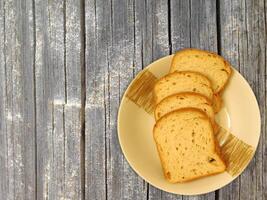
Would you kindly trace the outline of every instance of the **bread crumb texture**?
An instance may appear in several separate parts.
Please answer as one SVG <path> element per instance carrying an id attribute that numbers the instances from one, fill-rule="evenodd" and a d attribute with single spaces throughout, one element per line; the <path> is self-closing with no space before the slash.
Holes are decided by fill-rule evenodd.
<path id="1" fill-rule="evenodd" d="M 186 108 L 174 111 L 162 117 L 154 126 L 154 137 L 163 167 L 165 176 L 167 180 L 173 183 L 180 182 L 184 182 L 210 175 L 222 172 L 226 169 L 225 165 L 215 150 L 215 144 L 212 125 L 209 119 L 204 112 L 198 109 L 190 108 Z"/>
<path id="2" fill-rule="evenodd" d="M 218 93 L 223 90 L 231 74 L 231 68 L 229 63 L 222 57 L 212 52 L 196 49 L 183 49 L 185 50 L 178 51 L 173 58 L 170 70 L 171 73 L 177 71 L 193 71 L 198 72 L 204 75 L 210 79 L 211 80 L 213 89 L 215 93 Z"/>

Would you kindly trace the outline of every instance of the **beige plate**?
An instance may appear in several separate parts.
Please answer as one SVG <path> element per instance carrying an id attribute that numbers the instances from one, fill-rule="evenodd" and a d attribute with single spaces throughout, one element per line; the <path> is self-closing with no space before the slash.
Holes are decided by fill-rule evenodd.
<path id="1" fill-rule="evenodd" d="M 153 138 L 152 131 L 155 122 L 153 117 L 148 114 L 142 109 L 137 106 L 124 95 L 122 99 L 118 115 L 118 134 L 121 147 L 124 154 L 131 167 L 145 180 L 154 186 L 165 191 L 177 194 L 192 195 L 207 193 L 213 191 L 222 187 L 234 180 L 238 176 L 232 177 L 226 172 L 186 183 L 172 184 L 165 180 Z M 260 135 L 260 114 L 258 104 L 253 92 L 246 80 L 235 70 L 233 70 L 233 74 L 223 94 L 224 106 L 216 119 L 220 125 L 228 130 L 242 140 L 256 149 Z M 159 78 L 168 73 L 169 67 L 171 62 L 172 56 L 167 56 L 154 62 L 147 67 L 153 74 Z"/>

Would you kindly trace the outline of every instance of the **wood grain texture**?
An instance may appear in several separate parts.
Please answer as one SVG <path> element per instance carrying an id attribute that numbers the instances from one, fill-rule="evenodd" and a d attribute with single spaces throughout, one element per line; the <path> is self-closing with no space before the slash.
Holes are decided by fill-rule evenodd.
<path id="1" fill-rule="evenodd" d="M 81 37 L 80 10 L 80 1 L 52 1 L 35 1 L 36 39 L 36 83 L 37 121 L 37 199 L 82 199 L 81 154 L 81 128 L 82 126 L 80 113 L 81 113 Z"/>
<path id="2" fill-rule="evenodd" d="M 81 43 L 82 32 L 81 9 L 81 1 L 66 0 L 65 5 L 65 53 L 66 51 L 65 60 L 65 71 L 66 75 L 65 80 L 66 80 L 65 87 L 66 92 L 65 117 L 65 199 L 83 199 L 83 176 L 82 159 L 85 159 L 81 156 L 84 149 L 81 148 L 82 143 L 82 123 L 83 118 L 82 107 L 82 92 L 81 90 L 82 86 L 81 73 L 86 73 L 81 70 L 83 69 L 82 62 L 82 51 L 83 51 Z"/>
<path id="3" fill-rule="evenodd" d="M 55 1 L 35 1 L 36 40 L 36 56 L 35 61 L 36 71 L 35 75 L 36 79 L 36 105 L 37 143 L 37 199 L 44 199 L 65 198 L 65 186 L 64 181 L 65 172 L 64 168 L 65 158 L 64 154 L 65 150 L 64 114 L 65 92 L 64 47 L 64 6 L 63 2 Z"/>
<path id="4" fill-rule="evenodd" d="M 86 194 L 85 198 L 100 199 L 146 199 L 146 184 L 143 184 L 143 180 L 135 174 L 128 164 L 121 152 L 117 136 L 117 112 L 122 95 L 134 73 L 134 10 L 134 1 L 119 1 L 115 0 L 110 2 L 100 1 L 94 2 L 86 1 L 86 10 L 90 10 L 86 14 L 86 48 L 86 64 L 87 76 L 86 113 Z"/>
<path id="5" fill-rule="evenodd" d="M 146 198 L 146 186 L 143 181 L 133 170 L 129 165 L 122 153 L 118 153 L 121 151 L 117 135 L 117 113 L 122 95 L 130 82 L 129 78 L 133 79 L 134 51 L 134 1 L 113 0 L 111 3 L 111 16 L 110 29 L 112 38 L 111 39 L 110 45 L 107 50 L 109 60 L 108 67 L 108 75 L 106 78 L 105 83 L 110 83 L 105 86 L 106 91 L 105 93 L 105 98 L 110 100 L 105 104 L 106 114 L 106 135 L 107 157 L 107 197 L 110 199 L 142 199 Z"/>
<path id="6" fill-rule="evenodd" d="M 79 106 L 66 104 L 65 107 L 65 162 L 64 171 L 65 179 L 64 183 L 65 189 L 65 199 L 82 199 L 82 193 L 81 176 L 82 170 L 80 165 L 81 155 L 80 151 L 81 127 L 81 122 L 80 113 L 81 107 Z"/>
<path id="7" fill-rule="evenodd" d="M 87 0 L 89 1 L 85 1 L 85 10 L 87 11 L 85 14 L 86 38 L 86 94 L 85 122 L 85 191 L 85 199 L 106 199 L 107 186 L 106 177 L 106 145 L 105 141 L 106 137 L 105 132 L 106 121 L 105 113 L 106 115 L 105 106 L 105 94 L 104 90 L 105 84 L 105 74 L 107 63 L 107 37 L 111 34 L 106 34 L 110 18 L 110 13 L 108 4 L 101 1 Z"/>
<path id="8" fill-rule="evenodd" d="M 266 199 L 267 195 L 266 190 L 266 23 L 265 2 L 261 0 L 253 1 L 232 1 L 220 1 L 221 52 L 224 57 L 229 60 L 233 67 L 239 70 L 246 79 L 252 88 L 257 98 L 261 112 L 261 117 L 262 123 L 261 130 L 262 130 L 260 142 L 255 156 L 246 170 L 241 175 L 241 176 L 228 186 L 220 190 L 219 199 Z"/>
<path id="9" fill-rule="evenodd" d="M 34 84 L 33 72 L 34 68 L 33 62 L 34 58 L 34 32 L 32 6 L 32 1 L 1 1 L 0 5 L 1 13 L 1 46 L 0 60 L 1 68 L 0 73 L 1 78 L 0 97 L 1 107 L 0 105 L 1 119 L 0 126 L 1 131 L 0 135 L 1 145 L 1 161 L 0 184 L 1 185 L 0 194 L 0 199 L 26 199 L 35 198 L 35 135 Z"/>
<path id="10" fill-rule="evenodd" d="M 217 52 L 217 40 L 216 3 L 216 1 L 208 0 L 196 1 L 198 0 L 182 1 L 176 1 L 172 0 L 170 6 L 170 15 L 171 27 L 170 29 L 171 35 L 172 53 L 183 48 L 193 47 L 194 48 L 199 48 Z"/>
<path id="11" fill-rule="evenodd" d="M 216 1 L 210 0 L 200 0 L 202 1 L 195 0 L 191 0 L 191 24 L 190 22 L 191 32 L 190 36 L 191 38 L 191 47 L 195 47 L 197 48 L 204 49 L 216 52 L 218 51 L 217 40 L 217 34 L 216 13 Z"/>
<path id="12" fill-rule="evenodd" d="M 4 2 L 0 0 L 0 144 L 1 148 L 0 153 L 0 198 L 3 199 L 7 199 L 8 193 L 8 178 L 9 180 L 8 173 L 8 158 L 7 154 L 8 150 L 8 144 L 7 140 L 8 136 L 6 121 L 7 112 L 6 111 L 6 107 L 7 99 L 6 92 L 5 63 L 5 17 Z"/>

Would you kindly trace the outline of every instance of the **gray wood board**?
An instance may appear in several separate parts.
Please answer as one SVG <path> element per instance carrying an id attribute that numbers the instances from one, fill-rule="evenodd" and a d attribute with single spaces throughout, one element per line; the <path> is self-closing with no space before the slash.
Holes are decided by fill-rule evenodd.
<path id="1" fill-rule="evenodd" d="M 81 148 L 81 130 L 82 126 L 81 119 L 81 48 L 81 31 L 80 14 L 81 10 L 80 1 L 41 1 L 35 0 L 36 37 L 35 78 L 36 76 L 36 97 L 37 155 L 37 199 L 82 199 L 82 185 Z"/>
<path id="2" fill-rule="evenodd" d="M 262 124 L 261 129 L 261 138 L 254 158 L 251 162 L 246 170 L 242 173 L 240 177 L 219 192 L 219 199 L 267 199 L 266 176 L 267 178 L 266 169 L 267 164 L 266 159 L 266 41 L 266 22 L 265 3 L 263 0 L 249 1 L 234 1 L 228 0 L 226 1 L 221 1 L 220 4 L 221 54 L 244 76 L 252 88 L 257 98 L 261 113 L 261 120 Z"/>
<path id="3" fill-rule="evenodd" d="M 106 199 L 106 159 L 105 161 L 106 153 L 106 145 L 105 141 L 106 137 L 105 132 L 106 127 L 105 115 L 106 117 L 105 108 L 105 97 L 104 88 L 105 74 L 107 63 L 107 38 L 110 34 L 104 34 L 107 30 L 110 18 L 110 13 L 108 4 L 101 1 L 87 0 L 89 1 L 85 1 L 85 12 L 86 40 L 86 89 L 85 128 L 85 171 L 85 199 Z"/>
<path id="4" fill-rule="evenodd" d="M 0 134 L 1 145 L 0 180 L 0 199 L 29 199 L 35 197 L 35 131 L 34 86 L 34 27 L 32 5 L 32 1 L 28 0 L 26 1 L 1 1 L 0 6 L 1 17 L 0 22 L 1 26 L 0 47 L 0 77 L 1 75 L 0 84 Z"/>
<path id="5" fill-rule="evenodd" d="M 36 40 L 36 57 L 35 61 L 36 73 L 36 109 L 37 161 L 37 199 L 46 199 L 61 198 L 65 196 L 64 178 L 65 174 L 64 168 L 65 158 L 64 154 L 65 148 L 64 117 L 65 90 L 64 49 L 64 19 L 63 2 L 43 1 L 35 1 Z M 58 101 L 54 107 L 54 100 Z"/>
<path id="6" fill-rule="evenodd" d="M 135 174 L 128 164 L 121 152 L 117 136 L 117 112 L 122 94 L 133 77 L 134 71 L 134 6 L 133 1 L 91 1 L 89 0 L 85 2 L 86 17 L 85 21 L 86 31 L 86 124 L 85 128 L 86 132 L 86 159 L 85 163 L 86 171 L 86 190 L 85 199 L 146 199 L 146 185 L 140 177 Z"/>
<path id="7" fill-rule="evenodd" d="M 5 22 L 4 7 L 4 2 L 0 0 L 0 55 L 0 144 L 1 148 L 0 155 L 0 196 L 1 199 L 6 199 L 8 194 L 8 159 L 7 154 L 8 150 L 7 141 L 8 133 L 6 129 L 6 115 L 7 117 L 6 108 L 6 103 L 7 99 L 6 92 L 5 68 L 5 47 L 4 49 L 5 43 L 5 33 L 4 26 Z"/>

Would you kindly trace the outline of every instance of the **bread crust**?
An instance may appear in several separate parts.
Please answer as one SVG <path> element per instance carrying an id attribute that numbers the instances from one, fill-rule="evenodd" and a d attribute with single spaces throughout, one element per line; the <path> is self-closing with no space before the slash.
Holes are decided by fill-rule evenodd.
<path id="1" fill-rule="evenodd" d="M 229 81 L 230 78 L 232 74 L 232 69 L 230 63 L 221 56 L 213 52 L 205 50 L 203 50 L 195 48 L 187 48 L 180 50 L 175 53 L 171 63 L 170 72 L 170 73 L 174 73 L 172 71 L 173 65 L 174 67 L 176 62 L 175 57 L 179 56 L 179 54 L 187 51 L 206 52 L 205 53 L 214 55 L 215 56 L 221 60 L 223 61 L 226 71 L 227 75 L 228 74 L 226 82 L 224 84 L 216 94 L 222 94 L 222 92 Z"/>
<path id="2" fill-rule="evenodd" d="M 180 92 L 182 93 L 177 93 L 166 97 L 163 99 L 157 104 L 156 105 L 154 111 L 154 118 L 157 119 L 156 114 L 157 107 L 165 100 L 169 98 L 174 97 L 180 95 L 186 95 L 199 96 L 203 98 L 206 98 L 204 99 L 208 102 L 212 109 L 214 113 L 215 116 L 215 113 L 214 108 L 211 102 L 206 96 L 199 93 L 191 92 Z M 214 118 L 213 120 L 211 119 L 213 126 L 214 126 L 214 130 L 216 130 L 216 127 L 217 125 Z M 178 110 L 180 109 L 176 109 L 174 110 Z"/>
<path id="3" fill-rule="evenodd" d="M 214 135 L 214 128 L 210 119 L 206 114 L 206 113 L 199 109 L 195 108 L 187 107 L 188 108 L 184 108 L 178 109 L 168 113 L 160 118 L 156 123 L 153 128 L 153 137 L 157 147 L 158 155 L 159 155 L 163 170 L 165 178 L 170 182 L 173 183 L 182 183 L 198 179 L 200 178 L 209 176 L 221 173 L 226 170 L 226 165 L 223 159 L 221 158 L 220 153 L 221 152 L 217 152 L 217 148 L 216 139 Z M 186 181 L 172 181 L 172 180 L 168 178 L 167 172 L 164 166 L 165 166 L 165 164 L 162 158 L 161 151 L 160 153 L 159 146 L 160 146 L 157 142 L 155 136 L 155 129 L 157 125 L 161 122 L 161 120 L 174 113 L 179 112 L 186 112 L 184 111 L 188 111 L 201 113 L 204 118 L 208 121 L 213 132 L 212 137 L 213 144 L 212 149 L 213 153 L 217 154 L 218 158 L 220 159 L 224 166 L 224 168 L 220 171 L 206 175 L 201 175 L 197 177 L 185 180 Z"/>
<path id="4" fill-rule="evenodd" d="M 194 71 L 187 70 L 185 71 L 177 71 L 171 72 L 162 77 L 157 80 L 156 84 L 161 80 L 165 79 L 167 77 L 172 75 L 173 74 L 185 74 L 187 73 L 196 74 L 202 77 L 204 77 L 205 80 L 206 78 L 209 82 L 211 87 L 212 84 L 210 79 L 204 75 L 198 72 Z"/>
<path id="5" fill-rule="evenodd" d="M 176 93 L 171 95 L 164 98 L 157 104 L 156 104 L 155 108 L 163 101 L 168 98 L 173 97 L 171 96 L 184 95 L 189 95 L 200 96 L 206 99 L 207 102 L 208 100 L 209 105 L 212 106 L 212 102 L 209 98 L 202 94 L 193 92 L 178 92 L 180 93 Z"/>
<path id="6" fill-rule="evenodd" d="M 205 76 L 202 74 L 198 72 L 190 71 L 182 71 L 180 72 L 176 71 L 172 73 L 170 73 L 158 79 L 154 86 L 153 93 L 155 101 L 156 102 L 158 102 L 159 103 L 157 99 L 156 93 L 155 89 L 156 90 L 157 83 L 158 83 L 163 80 L 170 76 L 172 76 L 174 74 L 198 74 L 196 75 L 200 76 L 205 79 L 209 82 L 209 86 L 213 93 L 214 93 L 213 89 L 212 88 L 212 84 L 210 80 L 211 79 L 209 79 Z M 209 100 L 213 102 L 213 99 L 211 99 Z M 210 99 L 207 97 L 206 97 L 206 98 Z"/>
<path id="7" fill-rule="evenodd" d="M 172 181 L 168 179 L 169 182 L 174 183 L 184 183 L 188 182 L 202 178 L 207 177 L 221 173 L 225 171 L 226 170 L 221 170 L 223 171 L 219 171 L 217 172 L 211 173 L 208 175 L 201 175 L 197 177 L 193 178 L 190 178 L 184 181 Z"/>

